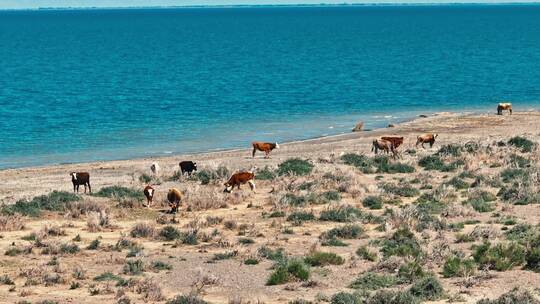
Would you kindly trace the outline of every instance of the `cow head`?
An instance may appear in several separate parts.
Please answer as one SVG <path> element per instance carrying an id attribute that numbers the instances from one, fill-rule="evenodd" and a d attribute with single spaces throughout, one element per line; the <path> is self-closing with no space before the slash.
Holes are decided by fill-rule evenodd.
<path id="1" fill-rule="evenodd" d="M 232 184 L 231 186 L 228 182 L 224 184 L 225 188 L 223 192 L 226 193 L 231 193 L 233 188 Z"/>
<path id="2" fill-rule="evenodd" d="M 434 138 L 437 138 L 438 134 L 434 134 Z"/>
<path id="3" fill-rule="evenodd" d="M 197 163 L 195 162 L 193 162 L 193 170 L 196 171 L 197 171 Z"/>
<path id="4" fill-rule="evenodd" d="M 76 181 L 77 179 L 77 173 L 75 172 L 71 172 L 70 175 L 73 181 Z"/>
<path id="5" fill-rule="evenodd" d="M 276 141 L 275 146 L 275 148 L 278 149 L 280 148 L 278 143 Z"/>

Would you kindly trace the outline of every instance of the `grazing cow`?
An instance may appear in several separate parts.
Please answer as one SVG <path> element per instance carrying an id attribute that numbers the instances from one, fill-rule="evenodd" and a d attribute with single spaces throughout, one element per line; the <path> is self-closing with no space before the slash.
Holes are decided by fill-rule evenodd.
<path id="1" fill-rule="evenodd" d="M 71 176 L 73 185 L 74 191 L 79 192 L 79 187 L 80 185 L 84 185 L 85 189 L 85 194 L 88 186 L 89 192 L 91 193 L 90 177 L 89 173 L 85 172 L 71 172 L 70 175 Z"/>
<path id="2" fill-rule="evenodd" d="M 190 161 L 183 161 L 179 163 L 179 165 L 183 176 L 187 171 L 189 177 L 190 176 L 191 176 L 193 171 L 197 171 L 197 166 L 196 162 Z"/>
<path id="3" fill-rule="evenodd" d="M 158 175 L 160 170 L 159 164 L 156 162 L 155 162 L 151 164 L 150 168 L 152 172 L 154 175 Z"/>
<path id="4" fill-rule="evenodd" d="M 497 107 L 497 113 L 498 115 L 502 115 L 503 114 L 502 111 L 504 110 L 508 110 L 511 116 L 512 112 L 512 104 L 510 103 L 499 103 Z"/>
<path id="5" fill-rule="evenodd" d="M 155 189 L 151 186 L 149 185 L 144 188 L 143 192 L 147 200 L 147 207 L 150 208 L 152 201 L 153 203 L 153 196 L 154 198 Z"/>
<path id="6" fill-rule="evenodd" d="M 168 194 L 167 193 L 167 198 L 169 202 L 169 206 L 171 207 L 171 213 L 176 213 L 180 205 L 182 198 L 182 192 L 175 188 L 170 188 Z"/>
<path id="7" fill-rule="evenodd" d="M 426 148 L 424 147 L 424 143 L 429 143 L 430 145 L 430 147 L 432 147 L 434 143 L 436 138 L 437 138 L 438 134 L 426 133 L 428 134 L 424 134 L 417 137 L 416 147 L 421 143 L 422 148 Z"/>
<path id="8" fill-rule="evenodd" d="M 402 144 L 403 144 L 404 139 L 403 137 L 391 136 L 384 136 L 380 138 L 383 140 L 389 141 L 391 142 L 394 149 L 396 149 Z"/>
<path id="9" fill-rule="evenodd" d="M 269 158 L 269 156 L 270 152 L 274 149 L 279 149 L 279 146 L 277 142 L 275 143 L 254 142 L 253 142 L 252 143 L 253 149 L 252 153 L 252 157 L 256 157 L 255 156 L 256 151 L 261 151 L 265 153 L 265 158 Z"/>
<path id="10" fill-rule="evenodd" d="M 253 180 L 255 176 L 253 172 L 241 172 L 233 174 L 228 181 L 224 184 L 226 188 L 225 188 L 224 192 L 231 193 L 236 185 L 239 190 L 241 185 L 248 183 L 250 187 L 254 192 L 255 188 L 255 185 L 253 181 Z"/>

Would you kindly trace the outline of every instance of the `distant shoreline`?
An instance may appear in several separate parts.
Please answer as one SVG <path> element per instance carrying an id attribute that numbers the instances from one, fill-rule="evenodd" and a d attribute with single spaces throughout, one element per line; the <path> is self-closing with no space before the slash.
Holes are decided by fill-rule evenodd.
<path id="1" fill-rule="evenodd" d="M 87 7 L 47 7 L 25 8 L 0 8 L 0 12 L 5 11 L 48 11 L 103 10 L 119 10 L 160 9 L 204 9 L 227 8 L 280 8 L 327 7 L 403 7 L 434 6 L 536 6 L 540 5 L 540 1 L 534 2 L 495 2 L 491 3 L 473 2 L 451 2 L 437 3 L 433 2 L 417 3 L 402 2 L 388 3 L 352 3 L 330 4 L 321 3 L 319 4 L 254 4 L 220 5 L 187 5 L 165 6 L 119 6 Z"/>

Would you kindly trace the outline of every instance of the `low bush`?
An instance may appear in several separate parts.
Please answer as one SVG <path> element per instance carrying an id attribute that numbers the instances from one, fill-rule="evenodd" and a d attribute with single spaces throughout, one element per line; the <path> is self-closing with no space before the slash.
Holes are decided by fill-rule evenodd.
<path id="1" fill-rule="evenodd" d="M 339 292 L 335 294 L 331 297 L 330 303 L 333 304 L 362 304 L 363 302 L 363 297 L 362 297 L 358 295 L 345 292 Z"/>
<path id="2" fill-rule="evenodd" d="M 514 289 L 502 295 L 498 298 L 493 300 L 485 299 L 480 300 L 475 304 L 540 304 L 540 303 L 529 291 L 517 288 Z"/>
<path id="3" fill-rule="evenodd" d="M 350 245 L 334 237 L 331 238 L 322 240 L 321 245 L 324 246 L 343 247 L 349 246 Z"/>
<path id="4" fill-rule="evenodd" d="M 167 301 L 166 304 L 207 304 L 209 303 L 203 300 L 204 299 L 199 298 L 199 296 L 195 294 L 190 294 L 188 295 L 178 295 L 174 297 L 174 298 Z"/>
<path id="5" fill-rule="evenodd" d="M 159 261 L 153 261 L 151 264 L 151 268 L 156 271 L 167 270 L 171 270 L 173 267 L 169 264 L 165 262 Z"/>
<path id="6" fill-rule="evenodd" d="M 404 197 L 412 197 L 416 196 L 420 194 L 420 191 L 414 187 L 407 183 L 393 184 L 395 183 L 386 183 L 379 186 L 385 191 L 385 192 L 396 195 Z"/>
<path id="7" fill-rule="evenodd" d="M 279 248 L 274 250 L 268 247 L 264 246 L 258 249 L 258 254 L 262 257 L 268 259 L 268 260 L 279 261 L 286 259 L 286 256 L 283 248 Z"/>
<path id="8" fill-rule="evenodd" d="M 264 168 L 257 171 L 255 175 L 255 179 L 260 180 L 272 180 L 276 177 L 276 173 L 267 166 L 264 167 Z"/>
<path id="9" fill-rule="evenodd" d="M 361 219 L 363 214 L 361 210 L 355 207 L 348 205 L 343 205 L 324 210 L 321 213 L 319 219 L 323 221 L 344 222 L 351 222 L 356 221 Z"/>
<path id="10" fill-rule="evenodd" d="M 138 201 L 142 201 L 145 198 L 143 192 L 138 189 L 129 188 L 121 186 L 110 186 L 101 188 L 98 192 L 92 195 L 100 197 L 105 197 L 119 200 L 120 199 L 133 199 Z"/>
<path id="11" fill-rule="evenodd" d="M 460 145 L 454 144 L 447 144 L 449 145 L 444 145 L 440 147 L 436 154 L 437 155 L 448 156 L 452 156 L 457 157 L 461 156 L 462 148 Z"/>
<path id="12" fill-rule="evenodd" d="M 506 183 L 515 181 L 516 180 L 521 180 L 525 181 L 528 180 L 528 174 L 526 170 L 519 168 L 506 168 L 508 169 L 504 169 L 501 173 L 501 177 L 502 181 Z"/>
<path id="13" fill-rule="evenodd" d="M 404 282 L 411 283 L 417 280 L 426 276 L 426 274 L 423 269 L 424 269 L 424 265 L 417 259 L 416 259 L 401 265 L 399 268 L 398 272 L 398 276 L 400 279 L 400 281 Z"/>
<path id="14" fill-rule="evenodd" d="M 383 242 L 383 246 L 381 247 L 381 251 L 385 257 L 395 256 L 393 255 L 406 257 L 408 256 L 415 257 L 421 256 L 422 252 L 420 246 L 416 238 L 412 232 L 407 228 L 401 228 L 395 232 L 391 237 Z"/>
<path id="15" fill-rule="evenodd" d="M 289 159 L 278 165 L 278 168 L 277 172 L 279 176 L 286 175 L 303 176 L 311 173 L 314 167 L 315 166 L 311 163 L 309 161 L 297 158 L 292 158 L 294 159 Z"/>
<path id="16" fill-rule="evenodd" d="M 339 227 L 333 228 L 326 232 L 321 235 L 322 238 L 325 239 L 339 238 L 344 239 L 354 239 L 358 238 L 363 235 L 364 231 L 364 230 L 361 226 L 357 225 L 346 225 Z"/>
<path id="17" fill-rule="evenodd" d="M 286 193 L 279 201 L 280 205 L 287 206 L 298 207 L 302 207 L 307 205 L 311 203 L 316 203 L 317 201 L 317 197 L 314 193 L 306 195 L 296 195 L 292 193 Z"/>
<path id="18" fill-rule="evenodd" d="M 422 279 L 413 284 L 409 290 L 410 294 L 414 296 L 423 300 L 427 300 L 432 301 L 440 299 L 444 295 L 444 290 L 440 282 L 434 277 L 430 276 Z"/>
<path id="19" fill-rule="evenodd" d="M 420 300 L 414 296 L 411 293 L 404 291 L 380 290 L 379 290 L 364 303 L 369 304 L 419 304 Z"/>
<path id="20" fill-rule="evenodd" d="M 465 277 L 469 276 L 473 274 L 475 269 L 475 264 L 473 260 L 469 259 L 465 259 L 457 255 L 453 255 L 448 257 L 445 262 L 443 266 L 442 273 L 445 278 L 456 277 Z"/>
<path id="21" fill-rule="evenodd" d="M 462 179 L 458 177 L 454 177 L 444 184 L 449 185 L 450 185 L 454 187 L 456 189 L 460 190 L 469 188 L 470 185 Z"/>
<path id="22" fill-rule="evenodd" d="M 123 268 L 123 272 L 124 274 L 133 275 L 137 275 L 143 273 L 145 268 L 144 266 L 144 262 L 142 260 L 138 259 L 136 260 L 127 260 Z"/>
<path id="23" fill-rule="evenodd" d="M 443 172 L 453 172 L 459 167 L 464 165 L 464 162 L 460 160 L 455 161 L 451 163 L 447 163 L 437 155 L 433 155 L 429 156 L 425 156 L 419 160 L 418 164 L 426 170 L 435 170 Z"/>
<path id="24" fill-rule="evenodd" d="M 304 211 L 297 211 L 292 213 L 287 217 L 287 221 L 291 221 L 297 223 L 301 223 L 305 221 L 310 221 L 315 219 L 315 217 L 313 213 Z"/>
<path id="25" fill-rule="evenodd" d="M 394 276 L 385 274 L 379 274 L 371 272 L 366 273 L 361 275 L 357 278 L 351 283 L 350 288 L 366 290 L 376 290 L 384 288 L 388 288 L 393 286 L 399 283 L 398 279 Z"/>
<path id="26" fill-rule="evenodd" d="M 200 181 L 202 185 L 206 185 L 209 184 L 214 181 L 228 178 L 231 174 L 229 169 L 227 167 L 223 166 L 220 165 L 217 169 L 213 170 L 209 169 L 204 169 L 197 171 L 198 172 L 191 177 L 194 179 Z"/>
<path id="27" fill-rule="evenodd" d="M 166 241 L 171 241 L 175 240 L 180 239 L 182 235 L 180 231 L 173 226 L 171 226 L 170 225 L 162 228 L 159 233 L 159 238 L 160 238 Z"/>
<path id="28" fill-rule="evenodd" d="M 521 245 L 515 242 L 503 243 L 499 243 L 493 246 L 488 241 L 480 245 L 473 246 L 473 257 L 476 263 L 477 263 L 482 267 L 487 267 L 499 271 L 505 271 L 517 266 L 523 265 L 525 261 L 525 248 Z"/>
<path id="29" fill-rule="evenodd" d="M 267 282 L 267 285 L 276 285 L 283 284 L 295 279 L 302 281 L 307 281 L 310 276 L 310 271 L 308 266 L 301 260 L 293 259 L 279 262 L 275 265 L 274 270 Z"/>
<path id="30" fill-rule="evenodd" d="M 135 224 L 135 226 L 131 228 L 130 233 L 131 237 L 138 238 L 149 238 L 154 236 L 155 234 L 155 230 L 154 226 L 148 223 L 144 222 L 140 222 L 140 223 Z"/>
<path id="31" fill-rule="evenodd" d="M 511 138 L 508 142 L 508 144 L 518 148 L 524 153 L 528 152 L 532 152 L 536 146 L 536 143 L 524 137 L 518 136 L 516 136 Z"/>
<path id="32" fill-rule="evenodd" d="M 376 261 L 377 259 L 377 253 L 374 252 L 370 250 L 369 249 L 367 246 L 360 246 L 356 251 L 356 253 L 357 255 L 365 260 L 372 261 Z"/>
<path id="33" fill-rule="evenodd" d="M 370 209 L 381 209 L 383 205 L 383 199 L 379 196 L 367 196 L 362 202 L 363 206 Z"/>
<path id="34" fill-rule="evenodd" d="M 42 210 L 51 211 L 64 211 L 67 204 L 81 200 L 81 197 L 70 192 L 58 191 L 54 191 L 46 195 L 38 196 L 29 201 L 25 200 L 20 200 L 15 203 L 16 204 L 3 206 L 1 210 L 4 214 L 12 215 L 16 213 L 27 216 L 36 217 L 40 215 Z"/>
<path id="35" fill-rule="evenodd" d="M 308 265 L 315 266 L 337 265 L 341 265 L 345 262 L 343 258 L 338 255 L 334 253 L 317 251 L 313 252 L 304 258 L 304 260 Z"/>

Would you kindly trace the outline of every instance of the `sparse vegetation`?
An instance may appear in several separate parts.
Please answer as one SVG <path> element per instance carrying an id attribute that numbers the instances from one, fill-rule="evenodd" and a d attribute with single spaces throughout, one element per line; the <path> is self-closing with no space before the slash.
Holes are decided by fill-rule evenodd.
<path id="1" fill-rule="evenodd" d="M 42 210 L 49 211 L 64 211 L 67 204 L 78 201 L 82 198 L 72 193 L 60 191 L 54 191 L 46 195 L 38 196 L 29 201 L 25 200 L 20 200 L 12 205 L 4 205 L 1 210 L 3 214 L 13 215 L 17 213 L 22 215 L 36 217 L 40 215 Z"/>
<path id="2" fill-rule="evenodd" d="M 309 161 L 297 158 L 292 158 L 294 159 L 289 159 L 284 162 L 279 164 L 277 172 L 279 176 L 287 175 L 302 176 L 307 175 L 311 173 L 314 167 L 315 166 L 311 163 Z"/>
<path id="3" fill-rule="evenodd" d="M 94 196 L 111 198 L 116 200 L 127 199 L 132 199 L 137 201 L 141 201 L 144 199 L 144 195 L 141 190 L 137 189 L 129 188 L 121 186 L 110 186 L 101 188 L 98 192 L 93 194 Z"/>
<path id="4" fill-rule="evenodd" d="M 304 261 L 308 264 L 312 266 L 317 266 L 336 265 L 340 265 L 344 263 L 344 259 L 338 255 L 334 253 L 326 252 L 316 251 L 314 252 L 313 252 L 309 255 L 305 257 Z"/>
<path id="5" fill-rule="evenodd" d="M 267 282 L 267 285 L 277 285 L 286 283 L 293 279 L 296 279 L 302 281 L 307 281 L 310 276 L 310 270 L 308 266 L 302 261 L 297 259 L 292 259 L 279 262 L 277 264 L 274 268 L 274 270 Z"/>

